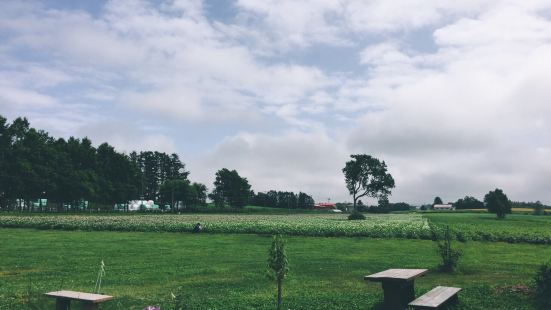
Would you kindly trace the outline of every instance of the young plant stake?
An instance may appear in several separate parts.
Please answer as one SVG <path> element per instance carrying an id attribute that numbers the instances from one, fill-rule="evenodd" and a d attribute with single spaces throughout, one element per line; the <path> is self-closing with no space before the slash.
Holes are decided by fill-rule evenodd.
<path id="1" fill-rule="evenodd" d="M 283 281 L 289 269 L 288 266 L 288 262 L 285 251 L 283 238 L 279 235 L 274 235 L 271 246 L 269 251 L 268 264 L 268 274 L 271 279 L 275 279 L 277 283 L 277 310 L 281 310 L 282 298 L 282 289 Z"/>

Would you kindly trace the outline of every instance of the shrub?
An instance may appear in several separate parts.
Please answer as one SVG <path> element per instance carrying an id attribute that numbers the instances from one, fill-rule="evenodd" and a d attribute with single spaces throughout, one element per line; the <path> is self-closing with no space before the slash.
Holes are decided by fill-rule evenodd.
<path id="1" fill-rule="evenodd" d="M 498 219 L 504 219 L 507 213 L 511 213 L 511 208 L 512 208 L 510 200 L 508 198 L 501 189 L 496 189 L 487 193 L 484 198 L 484 202 L 489 212 L 496 214 Z"/>
<path id="2" fill-rule="evenodd" d="M 544 215 L 545 211 L 545 207 L 541 202 L 537 201 L 537 202 L 533 204 L 533 209 L 534 215 Z"/>
<path id="3" fill-rule="evenodd" d="M 349 220 L 365 220 L 366 218 L 363 214 L 355 210 L 355 211 L 352 212 L 348 217 Z"/>
<path id="4" fill-rule="evenodd" d="M 540 303 L 545 307 L 551 307 L 551 263 L 547 263 L 541 265 L 535 276 L 536 291 L 536 295 L 539 303 Z"/>
<path id="5" fill-rule="evenodd" d="M 439 270 L 446 272 L 452 272 L 456 269 L 461 253 L 458 249 L 453 248 L 452 244 L 453 236 L 451 229 L 447 225 L 442 229 L 438 229 L 437 227 L 431 226 L 431 230 L 433 235 L 433 239 L 437 244 L 439 254 L 442 260 L 441 264 L 439 266 Z"/>
<path id="6" fill-rule="evenodd" d="M 288 262 L 285 250 L 284 242 L 283 238 L 279 235 L 274 235 L 271 246 L 269 250 L 268 265 L 268 275 L 272 278 L 276 280 L 277 284 L 277 310 L 281 310 L 282 300 L 282 292 L 283 280 L 286 276 L 289 270 L 288 266 Z"/>

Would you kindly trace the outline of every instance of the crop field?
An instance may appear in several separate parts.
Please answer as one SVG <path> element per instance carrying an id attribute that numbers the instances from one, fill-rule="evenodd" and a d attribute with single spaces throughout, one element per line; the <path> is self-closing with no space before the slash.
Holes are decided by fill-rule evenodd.
<path id="1" fill-rule="evenodd" d="M 100 216 L 94 215 L 34 215 L 26 216 L 22 215 L 0 216 L 0 227 L 76 230 L 105 231 L 124 231 L 191 232 L 195 223 L 202 223 L 205 232 L 212 233 L 245 233 L 268 234 L 280 233 L 288 235 L 319 236 L 362 236 L 371 237 L 430 238 L 430 231 L 426 219 L 417 214 L 402 214 L 372 215 L 363 221 L 348 221 L 346 215 L 340 214 L 301 214 L 279 215 L 229 214 L 208 214 L 160 215 L 147 214 L 149 215 L 118 215 L 112 216 L 104 215 Z"/>
<path id="2" fill-rule="evenodd" d="M 509 215 L 503 220 L 497 220 L 493 214 L 475 213 L 433 213 L 385 214 L 367 215 L 367 219 L 362 221 L 348 221 L 345 214 L 244 214 L 187 214 L 177 215 L 171 214 L 157 215 L 153 214 L 113 215 L 0 215 L 0 227 L 100 231 L 182 232 L 190 232 L 196 223 L 201 223 L 206 233 L 229 233 L 280 234 L 303 236 L 336 236 L 388 238 L 431 239 L 430 224 L 435 224 L 437 228 L 448 224 L 459 241 L 498 241 L 518 243 L 551 244 L 551 216 L 540 216 L 516 214 Z"/>
<path id="3" fill-rule="evenodd" d="M 45 292 L 62 289 L 93 291 L 100 261 L 104 260 L 106 267 L 101 292 L 115 296 L 115 300 L 104 304 L 101 309 L 142 309 L 149 305 L 161 306 L 163 310 L 174 310 L 175 301 L 172 295 L 183 300 L 188 309 L 275 309 L 275 284 L 265 277 L 267 254 L 271 240 L 269 236 L 245 234 L 203 234 L 144 232 L 103 232 L 18 229 L 0 229 L 0 309 L 54 309 L 54 301 L 41 295 Z M 416 294 L 421 295 L 437 285 L 457 286 L 464 289 L 460 294 L 460 309 L 534 309 L 532 286 L 532 279 L 537 267 L 551 256 L 551 247 L 543 245 L 478 242 L 457 243 L 463 253 L 457 272 L 449 274 L 436 271 L 439 259 L 434 241 L 424 240 L 287 236 L 285 241 L 291 269 L 284 285 L 284 309 L 381 309 L 382 291 L 380 284 L 363 282 L 363 276 L 389 268 L 427 268 L 431 270 L 427 275 L 415 281 Z"/>
<path id="4" fill-rule="evenodd" d="M 450 214 L 442 213 L 427 213 L 423 215 L 432 223 L 439 225 L 449 225 L 456 234 L 459 240 L 470 240 L 501 241 L 515 243 L 521 242 L 526 243 L 547 244 L 551 244 L 551 216 L 540 216 L 517 214 L 510 214 L 504 219 L 498 220 L 494 214 L 469 213 L 454 213 Z"/>

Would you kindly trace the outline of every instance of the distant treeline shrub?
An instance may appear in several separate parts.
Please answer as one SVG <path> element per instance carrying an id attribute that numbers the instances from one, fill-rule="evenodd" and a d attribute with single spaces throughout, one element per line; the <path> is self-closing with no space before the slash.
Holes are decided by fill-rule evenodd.
<path id="1" fill-rule="evenodd" d="M 283 191 L 278 191 L 272 190 L 267 192 L 259 192 L 255 194 L 253 193 L 250 203 L 257 206 L 275 208 L 302 209 L 312 209 L 314 206 L 314 199 L 309 195 L 300 191 L 297 195 L 293 192 Z"/>
<path id="2" fill-rule="evenodd" d="M 362 212 L 375 213 L 375 214 L 388 213 L 395 211 L 408 211 L 416 208 L 404 202 L 392 203 L 388 202 L 390 203 L 384 203 L 377 205 L 379 206 L 374 206 L 358 205 L 358 210 Z"/>

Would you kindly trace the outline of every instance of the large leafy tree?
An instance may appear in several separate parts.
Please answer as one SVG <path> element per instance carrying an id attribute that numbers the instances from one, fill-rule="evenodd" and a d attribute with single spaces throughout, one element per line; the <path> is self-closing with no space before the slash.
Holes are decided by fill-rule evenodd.
<path id="1" fill-rule="evenodd" d="M 279 191 L 278 194 L 278 203 L 277 207 L 280 208 L 285 208 L 289 209 L 296 208 L 297 206 L 297 197 L 293 192 Z"/>
<path id="2" fill-rule="evenodd" d="M 53 141 L 44 131 L 40 131 L 30 127 L 29 122 L 23 118 L 17 118 L 13 122 L 7 129 L 9 138 L 7 142 L 8 149 L 4 157 L 4 162 L 5 170 L 3 170 L 6 176 L 4 190 L 9 198 L 19 200 L 21 209 L 27 208 L 28 212 L 32 210 L 30 201 L 35 199 L 42 198 L 50 187 L 48 179 L 52 172 L 53 154 L 51 146 Z"/>
<path id="3" fill-rule="evenodd" d="M 495 213 L 498 219 L 502 219 L 505 218 L 506 214 L 511 213 L 512 206 L 511 202 L 506 195 L 501 189 L 496 189 L 487 193 L 484 198 L 484 202 L 489 212 Z"/>
<path id="4" fill-rule="evenodd" d="M 160 192 L 161 200 L 163 204 L 170 204 L 172 211 L 176 211 L 177 202 L 181 202 L 185 207 L 194 206 L 202 206 L 206 204 L 207 189 L 206 186 L 200 183 L 190 183 L 189 180 L 180 178 L 166 181 L 161 185 Z"/>
<path id="5" fill-rule="evenodd" d="M 301 192 L 299 192 L 298 197 L 298 206 L 296 207 L 303 209 L 310 209 L 314 207 L 314 199 L 309 195 L 305 193 Z"/>
<path id="6" fill-rule="evenodd" d="M 106 143 L 102 143 L 97 149 L 97 172 L 100 177 L 99 179 L 97 201 L 106 204 L 122 203 L 130 200 L 136 197 L 138 193 L 139 184 L 139 180 L 137 179 L 138 171 L 137 167 L 132 163 L 127 155 L 116 152 L 114 148 Z"/>
<path id="7" fill-rule="evenodd" d="M 11 148 L 11 138 L 9 134 L 7 119 L 0 115 L 0 171 L 7 172 L 7 157 L 9 152 Z M 7 173 L 0 173 L 0 209 L 4 209 L 7 208 L 7 194 L 6 190 L 7 182 Z"/>
<path id="8" fill-rule="evenodd" d="M 210 195 L 210 197 L 218 207 L 224 207 L 226 204 L 232 207 L 243 207 L 248 203 L 251 196 L 251 187 L 249 184 L 247 179 L 240 176 L 236 170 L 231 170 L 224 168 L 216 172 L 216 178 L 214 182 L 214 187 L 213 191 Z"/>
<path id="9" fill-rule="evenodd" d="M 314 199 L 309 195 L 300 191 L 297 195 L 293 192 L 281 191 L 271 191 L 265 192 L 252 193 L 251 204 L 264 207 L 279 208 L 291 208 L 310 209 L 314 207 Z"/>
<path id="10" fill-rule="evenodd" d="M 192 200 L 192 204 L 198 206 L 202 206 L 206 205 L 207 193 L 207 188 L 205 184 L 195 182 L 191 185 L 195 195 Z"/>
<path id="11" fill-rule="evenodd" d="M 395 187 L 395 183 L 393 178 L 387 170 L 387 167 L 385 162 L 371 156 L 363 154 L 359 154 L 355 155 L 351 155 L 352 160 L 348 161 L 342 171 L 345 176 L 346 186 L 353 198 L 353 204 L 354 210 L 356 210 L 357 200 L 362 197 L 367 197 L 378 198 L 385 197 L 391 194 L 391 189 Z"/>
<path id="12" fill-rule="evenodd" d="M 79 205 L 81 200 L 92 201 L 97 199 L 99 192 L 99 178 L 97 170 L 97 156 L 96 149 L 92 146 L 92 142 L 87 138 L 80 139 L 72 137 L 67 140 L 66 149 L 72 164 L 73 171 L 69 175 L 72 192 L 70 202 L 73 207 Z"/>
<path id="13" fill-rule="evenodd" d="M 160 193 L 161 185 L 170 180 L 187 179 L 189 172 L 185 170 L 185 166 L 180 160 L 177 154 L 173 154 L 169 155 L 165 153 L 147 151 L 138 153 L 134 152 L 130 153 L 130 158 L 139 169 L 139 181 L 140 197 L 147 200 L 157 200 L 161 198 Z"/>
<path id="14" fill-rule="evenodd" d="M 1 171 L 4 176 L 5 194 L 8 199 L 12 201 L 19 199 L 27 200 L 28 186 L 24 179 L 32 177 L 34 182 L 34 173 L 31 159 L 27 157 L 29 153 L 28 141 L 26 137 L 30 129 L 29 122 L 24 118 L 16 118 L 11 124 L 7 126 L 5 134 L 9 137 L 9 148 L 5 154 L 5 162 L 4 166 L 5 170 Z M 21 200 L 17 207 L 22 207 Z"/>
<path id="15" fill-rule="evenodd" d="M 485 207 L 483 202 L 471 196 L 466 196 L 463 198 L 459 199 L 454 203 L 454 207 L 459 210 L 460 209 L 484 209 Z"/>
<path id="16" fill-rule="evenodd" d="M 181 202 L 186 206 L 192 199 L 194 189 L 192 189 L 189 180 L 185 179 L 174 179 L 172 180 L 168 180 L 163 183 L 160 188 L 160 194 L 161 200 L 163 204 L 170 204 L 171 211 L 176 211 L 177 202 Z"/>

